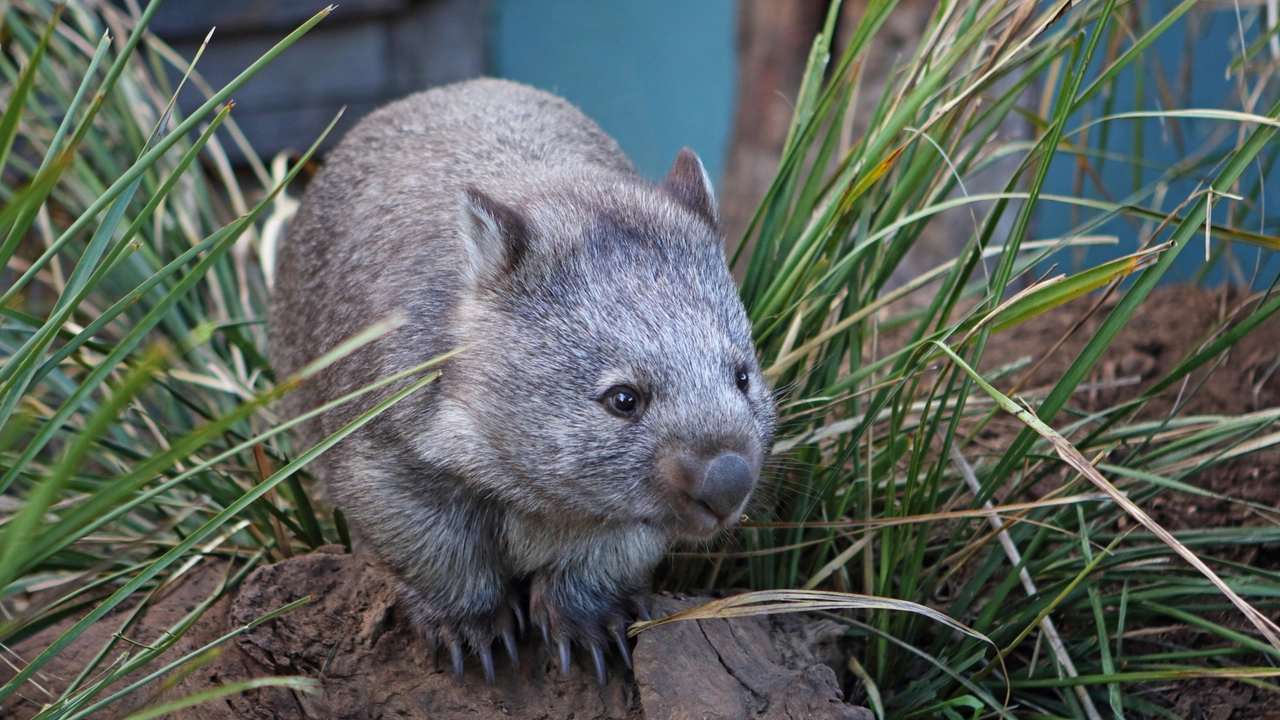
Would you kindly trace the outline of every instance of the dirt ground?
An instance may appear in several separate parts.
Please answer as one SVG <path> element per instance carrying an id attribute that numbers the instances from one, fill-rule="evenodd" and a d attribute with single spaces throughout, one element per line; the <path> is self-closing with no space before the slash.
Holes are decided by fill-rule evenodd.
<path id="1" fill-rule="evenodd" d="M 486 687 L 478 668 L 469 662 L 465 687 L 455 687 L 445 659 L 436 667 L 427 648 L 396 614 L 391 578 L 368 560 L 330 550 L 259 569 L 234 593 L 220 601 L 171 655 L 175 657 L 290 601 L 311 594 L 312 603 L 228 642 L 219 656 L 169 691 L 170 696 L 184 695 L 243 678 L 275 674 L 302 675 L 319 679 L 325 692 L 314 696 L 264 687 L 174 715 L 195 720 L 222 718 L 510 717 L 517 718 L 870 718 L 869 712 L 841 702 L 846 647 L 839 645 L 837 625 L 792 616 L 678 623 L 639 635 L 633 673 L 612 656 L 607 687 L 599 687 L 579 663 L 570 678 L 560 678 L 546 652 L 530 641 L 522 642 L 522 672 L 512 672 L 500 660 L 498 686 Z M 1084 410 L 1102 408 L 1140 392 L 1208 338 L 1242 303 L 1239 295 L 1178 286 L 1155 290 L 1070 403 Z M 1239 414 L 1280 405 L 1280 319 L 1277 315 L 1238 344 L 1207 381 L 1199 370 L 1183 388 L 1175 387 L 1142 410 L 1148 418 L 1164 417 L 1181 396 L 1182 414 Z M 1054 354 L 1045 355 L 1097 301 L 1092 295 L 1003 333 L 989 346 L 982 366 L 995 369 L 1028 357 L 1044 361 L 1020 391 L 1023 396 L 1046 391 L 1098 328 L 1111 308 L 1107 303 L 1083 321 Z M 1240 683 L 1200 680 L 1144 688 L 1180 717 L 1192 720 L 1280 720 L 1280 702 L 1265 691 Z M 1189 481 L 1213 491 L 1272 507 L 1280 506 L 1280 453 L 1273 449 L 1221 465 Z M 1169 529 L 1268 523 L 1268 519 L 1238 504 L 1169 492 L 1154 501 L 1149 511 Z M 226 567 L 213 563 L 162 598 L 129 633 L 132 641 L 149 642 L 215 587 Z M 41 677 L 55 688 L 100 647 L 116 624 L 100 623 Z M 984 440 L 996 451 L 1022 428 L 1013 418 L 996 418 Z M 1280 551 L 1250 547 L 1233 559 L 1280 570 Z M 39 693 L 28 689 L 31 698 L 0 706 L 0 717 L 28 718 L 37 708 Z M 658 612 L 672 612 L 695 601 L 655 595 Z M 53 629 L 24 641 L 16 651 L 34 656 Z M 1005 390 L 1032 367 L 1028 365 L 1001 380 Z M 0 665 L 0 682 L 11 671 Z"/>
<path id="2" fill-rule="evenodd" d="M 314 678 L 321 687 L 316 695 L 274 687 L 255 688 L 168 715 L 181 720 L 328 720 L 394 717 L 439 719 L 507 717 L 525 719 L 589 718 L 627 720 L 706 718 L 777 720 L 872 720 L 867 710 L 843 703 L 836 668 L 843 668 L 842 627 L 832 622 L 789 616 L 681 622 L 640 633 L 633 649 L 634 671 L 628 670 L 616 654 L 610 658 L 608 683 L 601 688 L 581 656 L 569 677 L 562 677 L 547 650 L 527 637 L 520 644 L 521 671 L 500 660 L 496 686 L 486 686 L 478 664 L 469 659 L 464 685 L 456 685 L 446 656 L 437 665 L 428 646 L 397 611 L 392 576 L 368 557 L 345 554 L 342 546 L 327 546 L 319 551 L 260 568 L 214 606 L 162 660 L 174 660 L 289 603 L 310 596 L 311 602 L 222 644 L 220 653 L 158 698 L 140 691 L 104 717 L 121 717 L 135 707 L 211 690 L 235 681 L 281 675 Z M 211 562 L 155 601 L 126 633 L 132 642 L 152 643 L 221 581 L 226 564 Z M 40 674 L 38 681 L 57 694 L 129 614 L 124 608 L 92 628 Z M 29 718 L 39 711 L 40 688 L 26 687 L 24 697 L 0 706 L 0 718 Z M 32 657 L 70 625 L 69 621 L 23 641 L 14 650 L 21 657 Z M 698 599 L 653 595 L 648 604 L 660 618 L 699 603 Z M 0 683 L 13 673 L 0 664 Z"/>
<path id="3" fill-rule="evenodd" d="M 1139 395 L 1189 354 L 1214 337 L 1226 318 L 1247 316 L 1251 303 L 1241 313 L 1242 294 L 1179 285 L 1158 288 L 1150 295 L 1100 361 L 1068 405 L 1088 411 L 1101 409 Z M 1193 373 L 1185 384 L 1172 386 L 1142 409 L 1141 416 L 1148 419 L 1164 418 L 1179 403 L 1179 415 L 1238 415 L 1280 406 L 1280 316 L 1279 312 L 1242 339 L 1210 374 L 1206 368 Z M 1038 361 L 1079 322 L 1075 332 L 1039 366 L 1021 391 L 1024 396 L 1047 392 L 1102 325 L 1118 297 L 1104 303 L 1094 314 L 1080 321 L 1098 301 L 1093 294 L 1003 333 L 989 345 L 982 364 L 985 369 L 1002 367 L 1027 357 Z M 1207 490 L 1280 509 L 1280 452 L 1273 449 L 1220 465 L 1190 481 Z M 1268 521 L 1242 505 L 1172 491 L 1155 499 L 1147 509 L 1157 521 L 1171 529 L 1264 523 Z M 1007 437 L 1023 429 L 1020 421 L 1006 416 L 994 420 L 995 434 Z M 1028 365 L 998 383 L 1006 391 L 1033 366 Z M 1059 426 L 1067 415 L 1058 414 Z"/>
<path id="4" fill-rule="evenodd" d="M 1070 406 L 1088 411 L 1107 407 L 1140 394 L 1222 328 L 1257 306 L 1250 303 L 1241 313 L 1242 293 L 1182 286 L 1158 287 L 1140 308 L 1086 380 L 1086 388 L 1071 398 Z M 1172 386 L 1142 409 L 1141 416 L 1150 419 L 1166 417 L 1176 404 L 1182 405 L 1178 415 L 1237 415 L 1280 406 L 1280 317 L 1278 313 L 1241 340 L 1212 373 L 1200 369 L 1184 384 Z M 1079 323 L 1058 351 L 1049 356 L 1025 384 L 1023 394 L 1047 391 L 1098 330 L 1117 299 L 1102 304 L 1091 316 L 1085 317 L 1099 298 L 1088 296 L 999 335 L 984 355 L 983 368 L 998 368 L 1028 356 L 1038 361 Z M 1148 699 L 1157 700 L 1177 716 L 1189 720 L 1280 720 L 1280 698 L 1243 683 L 1214 680 L 1192 680 L 1178 683 L 1150 684 L 1143 688 Z M 1216 493 L 1274 508 L 1280 513 L 1280 450 L 1273 448 L 1218 465 L 1187 480 L 1193 484 Z M 1272 520 L 1238 503 L 1178 492 L 1164 492 L 1145 507 L 1152 517 L 1169 530 L 1273 524 Z M 1251 545 L 1214 553 L 1269 570 L 1280 570 L 1280 549 Z M 998 448 L 1023 428 L 1017 420 L 1003 416 L 989 439 Z M 1253 629 L 1236 613 L 1225 613 L 1215 621 L 1249 634 Z M 1033 366 L 1029 365 L 1000 383 L 1006 391 Z M 1179 638 L 1191 646 L 1198 638 Z"/>

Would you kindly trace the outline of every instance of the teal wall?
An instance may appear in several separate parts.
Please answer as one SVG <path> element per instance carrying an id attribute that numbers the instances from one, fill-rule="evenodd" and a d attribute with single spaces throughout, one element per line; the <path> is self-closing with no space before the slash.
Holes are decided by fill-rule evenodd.
<path id="1" fill-rule="evenodd" d="M 1230 3 L 1197 15 L 1196 9 L 1175 23 L 1153 45 L 1145 66 L 1136 64 L 1119 74 L 1114 99 L 1101 92 L 1086 110 L 1068 121 L 1068 131 L 1080 127 L 1088 118 L 1137 110 L 1158 110 L 1153 101 L 1160 69 L 1171 84 L 1176 107 L 1243 110 L 1237 79 L 1225 80 L 1227 68 L 1239 52 L 1239 35 L 1245 31 L 1249 42 L 1258 35 L 1258 22 L 1246 18 L 1244 31 Z M 1203 182 L 1219 173 L 1215 159 L 1236 145 L 1238 124 L 1222 120 L 1179 118 L 1176 122 L 1151 118 L 1113 122 L 1102 149 L 1103 135 L 1095 129 L 1087 136 L 1092 147 L 1122 161 L 1105 161 L 1095 155 L 1090 160 L 1106 188 L 1105 196 L 1088 177 L 1082 182 L 1081 197 L 1114 202 L 1133 202 L 1153 208 L 1153 183 L 1162 174 L 1208 147 L 1208 163 L 1170 184 L 1164 203 L 1155 209 L 1166 213 L 1201 189 Z M 1210 246 L 1214 251 L 1230 250 L 1230 257 L 1216 258 L 1206 266 L 1203 237 L 1196 237 L 1180 252 L 1162 282 L 1202 280 L 1214 286 L 1224 279 L 1224 267 L 1232 267 L 1227 279 L 1239 285 L 1267 286 L 1280 272 L 1280 254 L 1237 242 L 1225 248 L 1215 239 Z M 1239 189 L 1249 194 L 1260 180 L 1262 204 L 1238 207 L 1235 216 L 1228 218 L 1229 202 L 1214 202 L 1213 223 L 1271 235 L 1280 233 L 1280 215 L 1275 210 L 1280 204 L 1280 145 L 1273 139 L 1243 174 Z M 1114 217 L 1089 232 L 1119 237 L 1119 246 L 1090 248 L 1087 252 L 1063 251 L 1044 265 L 1058 263 L 1058 272 L 1080 270 L 1138 250 L 1139 232 L 1131 218 Z M 1038 205 L 1036 220 L 1040 237 L 1059 237 L 1077 224 L 1069 205 L 1044 201 Z M 1050 195 L 1075 196 L 1076 162 L 1074 156 L 1059 152 L 1051 165 L 1043 192 Z M 1140 5 L 1144 31 L 1173 9 L 1178 0 L 1150 0 Z M 1134 106 L 1135 75 L 1141 67 L 1147 106 Z M 1094 55 L 1092 74 L 1101 72 L 1106 54 L 1100 51 Z M 1130 157 L 1141 156 L 1148 165 L 1135 175 Z M 1165 241 L 1172 235 L 1167 226 L 1157 239 Z M 1265 99 L 1255 112 L 1266 114 L 1269 109 Z M 1251 72 L 1248 85 L 1252 89 L 1259 80 Z M 1084 212 L 1079 219 L 1086 221 L 1094 216 Z M 1141 122 L 1142 134 L 1134 134 Z M 1079 134 L 1068 138 L 1078 142 Z"/>
<path id="2" fill-rule="evenodd" d="M 493 0 L 491 73 L 557 93 L 577 105 L 617 140 L 641 173 L 654 180 L 663 177 L 679 149 L 688 145 L 700 155 L 712 179 L 719 182 L 731 128 L 736 79 L 734 39 L 734 4 L 732 0 Z"/>
<path id="3" fill-rule="evenodd" d="M 568 98 L 616 138 L 641 172 L 654 180 L 664 175 L 677 151 L 687 144 L 700 154 L 712 178 L 719 186 L 731 129 L 736 86 L 734 0 L 489 0 L 491 11 L 489 73 L 527 83 Z M 1194 46 L 1189 100 L 1192 106 L 1239 109 L 1238 89 L 1223 79 L 1224 68 L 1238 50 L 1236 15 L 1229 9 L 1205 14 L 1192 27 L 1184 17 L 1153 47 L 1166 72 L 1177 81 L 1186 48 Z M 1223 126 L 1219 121 L 1183 120 L 1179 123 L 1187 149 L 1174 140 L 1166 124 L 1154 119 L 1115 124 L 1106 151 L 1123 156 L 1134 152 L 1132 129 L 1142 121 L 1145 132 L 1141 152 L 1154 167 L 1139 175 L 1139 185 L 1152 182 L 1159 171 L 1181 162 L 1186 154 Z M 1245 185 L 1255 182 L 1261 168 L 1266 180 L 1266 228 L 1260 212 L 1244 212 L 1232 222 L 1249 230 L 1277 233 L 1280 184 L 1280 147 L 1273 143 L 1256 167 L 1246 173 Z M 1137 249 L 1137 230 L 1125 219 L 1114 218 L 1091 232 L 1118 235 L 1119 247 L 1092 248 L 1088 253 L 1063 252 L 1050 260 L 1063 270 L 1078 270 Z M 1245 283 L 1256 267 L 1263 282 L 1280 270 L 1280 256 L 1237 244 L 1231 248 L 1240 269 L 1231 279 Z M 1036 235 L 1053 238 L 1069 231 L 1076 223 L 1067 205 L 1046 202 L 1037 207 Z M 1126 162 L 1097 163 L 1109 192 L 1121 198 L 1133 191 L 1132 166 Z M 1045 193 L 1073 195 L 1073 158 L 1060 153 L 1049 175 Z M 1189 280 L 1205 272 L 1203 245 L 1183 251 L 1166 280 Z M 1112 112 L 1132 109 L 1133 67 L 1121 75 Z M 1179 0 L 1150 0 L 1140 5 L 1147 28 Z M 1168 197 L 1186 197 L 1203 177 L 1199 173 L 1173 184 Z M 1090 110 L 1092 118 L 1104 113 L 1104 97 L 1099 95 Z M 1156 83 L 1151 62 L 1145 69 L 1147 94 Z M 1220 260 L 1206 276 L 1213 283 L 1223 278 Z M 1226 222 L 1226 203 L 1215 206 L 1215 221 Z M 1084 197 L 1101 197 L 1092 185 L 1085 182 Z M 1223 149 L 1234 142 L 1234 133 L 1221 139 Z M 1070 122 L 1072 130 L 1082 122 L 1082 114 Z"/>

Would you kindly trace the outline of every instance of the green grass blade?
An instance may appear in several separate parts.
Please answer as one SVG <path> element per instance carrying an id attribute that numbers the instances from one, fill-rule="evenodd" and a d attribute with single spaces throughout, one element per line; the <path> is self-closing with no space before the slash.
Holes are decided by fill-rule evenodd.
<path id="1" fill-rule="evenodd" d="M 303 466 L 383 412 L 396 402 L 435 380 L 433 373 L 407 386 L 353 420 L 333 435 L 325 439 L 248 492 L 171 549 L 119 589 L 55 641 L 4 686 L 0 688 L 0 699 L 7 697 L 31 676 L 87 629 L 153 577 L 183 556 L 202 540 L 288 477 L 299 471 Z"/>
<path id="2" fill-rule="evenodd" d="M 58 25 L 64 8 L 59 6 L 55 10 L 28 61 L 16 85 L 7 100 L 5 111 L 0 117 L 0 173 L 5 170 L 12 147 L 17 135 L 19 122 L 33 87 L 51 37 Z"/>
<path id="3" fill-rule="evenodd" d="M 318 13 L 275 45 L 265 54 L 194 111 L 167 136 L 161 139 L 118 179 L 24 272 L 10 289 L 0 296 L 0 305 L 4 305 L 35 276 L 38 271 L 100 212 L 110 204 L 129 187 L 177 142 L 193 129 L 207 115 L 229 98 L 232 94 L 329 14 L 332 9 L 326 8 Z M 152 6 L 159 4 L 153 1 Z"/>

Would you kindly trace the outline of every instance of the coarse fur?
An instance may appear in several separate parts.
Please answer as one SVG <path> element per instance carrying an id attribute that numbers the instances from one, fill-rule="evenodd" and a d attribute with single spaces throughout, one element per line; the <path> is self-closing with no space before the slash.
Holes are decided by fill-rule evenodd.
<path id="1" fill-rule="evenodd" d="M 718 454 L 736 454 L 749 466 L 753 485 L 772 439 L 775 405 L 755 359 L 749 323 L 727 270 L 714 196 L 699 160 L 685 149 L 662 184 L 645 183 L 613 140 L 568 102 L 521 84 L 483 79 L 431 90 L 394 102 L 362 120 L 333 151 L 312 182 L 277 256 L 270 345 L 277 375 L 283 379 L 377 320 L 401 312 L 407 322 L 308 381 L 287 399 L 287 415 L 297 414 L 459 347 L 437 381 L 403 400 L 312 463 L 330 500 L 344 511 L 363 544 L 399 573 L 409 614 L 428 638 L 448 643 L 458 667 L 464 642 L 492 668 L 491 643 L 510 639 L 527 597 L 532 620 L 567 657 L 570 641 L 590 648 L 600 668 L 600 645 L 632 618 L 631 599 L 673 540 L 705 538 L 736 520 L 746 496 L 699 503 L 698 470 Z M 325 413 L 301 428 L 304 448 L 335 432 L 402 384 Z M 608 410 L 616 388 L 634 389 L 639 410 L 626 418 Z"/>

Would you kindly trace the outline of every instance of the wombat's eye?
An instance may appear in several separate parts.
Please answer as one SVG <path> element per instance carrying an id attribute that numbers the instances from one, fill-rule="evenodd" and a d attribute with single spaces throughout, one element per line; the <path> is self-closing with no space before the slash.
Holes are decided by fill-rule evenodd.
<path id="1" fill-rule="evenodd" d="M 741 392 L 746 392 L 749 384 L 749 376 L 746 371 L 739 370 L 736 374 L 735 379 L 737 387 Z"/>
<path id="2" fill-rule="evenodd" d="M 619 417 L 626 418 L 635 418 L 641 409 L 641 402 L 639 392 L 627 386 L 615 386 L 607 390 L 602 399 L 603 403 L 608 411 Z"/>

